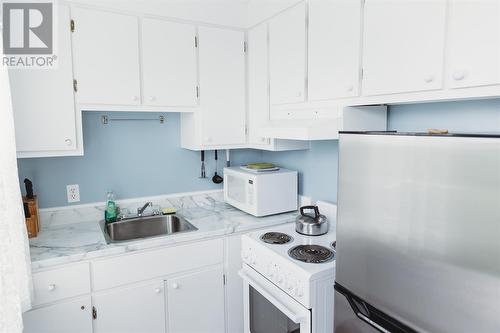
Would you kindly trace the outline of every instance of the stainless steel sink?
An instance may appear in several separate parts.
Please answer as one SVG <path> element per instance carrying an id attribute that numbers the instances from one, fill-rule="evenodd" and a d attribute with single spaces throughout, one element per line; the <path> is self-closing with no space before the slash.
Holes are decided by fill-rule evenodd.
<path id="1" fill-rule="evenodd" d="M 141 238 L 146 238 L 150 237 L 175 234 L 185 232 L 198 230 L 197 228 L 180 216 L 176 215 L 165 215 L 161 216 L 154 216 L 133 218 L 107 224 L 101 221 L 101 227 L 107 242 L 112 243 L 121 242 Z"/>

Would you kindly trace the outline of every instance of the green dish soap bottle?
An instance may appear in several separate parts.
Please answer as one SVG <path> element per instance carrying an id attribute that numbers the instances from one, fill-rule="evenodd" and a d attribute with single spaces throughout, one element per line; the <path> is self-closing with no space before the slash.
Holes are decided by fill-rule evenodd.
<path id="1" fill-rule="evenodd" d="M 116 222 L 117 218 L 117 207 L 115 201 L 115 196 L 113 192 L 112 191 L 108 191 L 106 195 L 107 198 L 105 212 L 105 222 L 107 223 Z"/>

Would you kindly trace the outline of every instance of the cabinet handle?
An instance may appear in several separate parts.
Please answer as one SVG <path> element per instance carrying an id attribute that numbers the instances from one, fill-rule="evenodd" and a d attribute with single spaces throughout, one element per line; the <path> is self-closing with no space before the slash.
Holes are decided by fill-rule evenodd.
<path id="1" fill-rule="evenodd" d="M 72 144 L 72 140 L 70 139 L 66 139 L 65 142 L 67 145 L 67 146 L 71 146 Z"/>
<path id="2" fill-rule="evenodd" d="M 455 71 L 453 75 L 453 79 L 457 81 L 463 80 L 465 78 L 465 74 L 464 71 Z"/>
<path id="3" fill-rule="evenodd" d="M 179 288 L 179 284 L 177 283 L 173 283 L 172 286 L 173 289 L 178 289 Z"/>
<path id="4" fill-rule="evenodd" d="M 301 97 L 302 96 L 302 92 L 298 92 L 296 95 L 297 97 Z"/>
<path id="5" fill-rule="evenodd" d="M 138 96 L 134 96 L 133 99 L 134 101 L 138 101 L 139 99 L 139 97 Z"/>
<path id="6" fill-rule="evenodd" d="M 207 142 L 212 142 L 212 137 L 208 137 L 204 140 Z"/>
<path id="7" fill-rule="evenodd" d="M 424 77 L 424 81 L 427 83 L 430 83 L 434 81 L 434 75 L 430 74 Z"/>
<path id="8" fill-rule="evenodd" d="M 346 90 L 348 91 L 346 92 L 352 92 L 354 88 L 352 85 L 349 85 Z"/>
<path id="9" fill-rule="evenodd" d="M 156 97 L 154 96 L 150 96 L 149 99 L 151 102 L 156 100 Z"/>
<path id="10" fill-rule="evenodd" d="M 55 290 L 56 286 L 55 284 L 51 284 L 49 285 L 48 286 L 48 291 L 52 291 Z"/>
<path id="11" fill-rule="evenodd" d="M 154 292 L 157 294 L 161 293 L 161 288 L 155 288 Z"/>

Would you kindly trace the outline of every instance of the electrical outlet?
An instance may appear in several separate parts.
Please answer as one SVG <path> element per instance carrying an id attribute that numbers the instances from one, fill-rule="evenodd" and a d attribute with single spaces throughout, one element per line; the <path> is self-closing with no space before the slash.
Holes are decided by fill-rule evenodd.
<path id="1" fill-rule="evenodd" d="M 80 202 L 80 197 L 79 186 L 78 184 L 74 184 L 70 185 L 67 185 L 67 199 L 68 203 Z"/>

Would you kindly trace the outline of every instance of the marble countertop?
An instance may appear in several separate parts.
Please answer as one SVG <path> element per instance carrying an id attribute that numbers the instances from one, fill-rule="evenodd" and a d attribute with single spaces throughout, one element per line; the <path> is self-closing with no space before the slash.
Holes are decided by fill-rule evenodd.
<path id="1" fill-rule="evenodd" d="M 175 207 L 178 213 L 195 226 L 199 230 L 173 235 L 169 235 L 129 241 L 121 243 L 107 244 L 102 233 L 99 222 L 102 218 L 104 208 L 102 204 L 81 206 L 78 208 L 48 209 L 41 212 L 42 227 L 37 237 L 30 240 L 30 248 L 32 267 L 34 271 L 52 266 L 156 247 L 182 242 L 192 241 L 252 230 L 295 221 L 298 212 L 293 212 L 258 218 L 243 212 L 225 203 L 221 191 L 184 196 L 166 196 L 153 198 L 153 204 L 163 207 Z M 128 200 L 124 202 L 117 202 L 121 207 L 127 208 L 132 211 L 145 202 Z"/>

